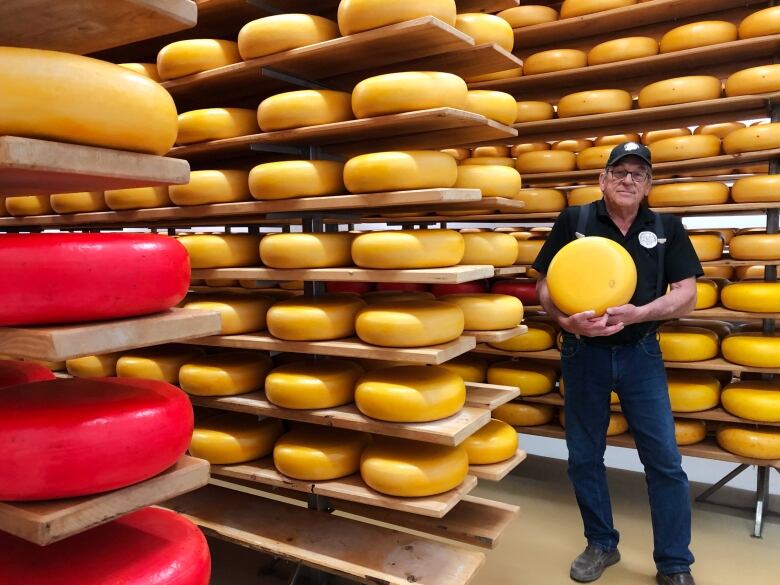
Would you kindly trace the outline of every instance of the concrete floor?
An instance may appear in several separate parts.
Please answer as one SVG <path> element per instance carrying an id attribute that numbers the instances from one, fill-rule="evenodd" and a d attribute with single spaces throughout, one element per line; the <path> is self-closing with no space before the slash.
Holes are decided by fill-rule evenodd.
<path id="1" fill-rule="evenodd" d="M 530 456 L 513 474 L 499 483 L 480 482 L 475 495 L 521 505 L 521 515 L 506 533 L 496 549 L 488 553 L 487 560 L 472 585 L 564 585 L 571 582 L 568 575 L 570 561 L 584 548 L 581 523 L 574 498 L 567 479 L 565 461 Z M 694 504 L 692 549 L 697 559 L 692 571 L 699 585 L 775 585 L 780 582 L 780 565 L 776 562 L 780 549 L 780 518 L 771 515 L 766 519 L 763 539 L 750 538 L 753 524 L 750 511 L 709 504 Z M 616 526 L 621 532 L 621 563 L 607 570 L 598 583 L 602 585 L 653 585 L 655 570 L 652 560 L 652 534 L 643 474 L 610 469 L 609 476 Z M 214 572 L 211 585 L 280 585 L 285 582 L 281 576 L 291 568 L 279 563 L 270 570 L 269 559 L 245 549 L 213 541 Z M 713 497 L 716 501 L 747 507 L 752 506 L 752 493 L 726 488 Z M 698 494 L 707 486 L 693 484 L 691 493 Z M 772 482 L 780 482 L 780 475 L 772 471 Z M 772 505 L 779 510 L 780 498 L 774 497 Z"/>

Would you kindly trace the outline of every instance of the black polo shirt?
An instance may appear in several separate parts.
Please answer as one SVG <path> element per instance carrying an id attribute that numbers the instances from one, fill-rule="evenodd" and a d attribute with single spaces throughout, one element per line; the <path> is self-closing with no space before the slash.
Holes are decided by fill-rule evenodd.
<path id="1" fill-rule="evenodd" d="M 610 218 L 603 199 L 590 203 L 591 215 L 584 235 L 605 237 L 617 242 L 627 250 L 636 264 L 637 272 L 637 288 L 629 303 L 639 306 L 645 305 L 657 298 L 658 246 L 647 248 L 640 244 L 639 234 L 645 231 L 654 232 L 655 214 L 644 205 L 640 206 L 637 216 L 625 236 Z M 666 239 L 664 259 L 664 292 L 669 283 L 677 282 L 687 278 L 701 276 L 703 271 L 692 244 L 680 219 L 676 216 L 661 214 Z M 581 207 L 575 206 L 566 209 L 560 214 L 532 267 L 545 275 L 553 258 L 561 248 L 574 239 Z M 659 322 L 646 322 L 627 326 L 621 331 L 610 336 L 589 338 L 588 342 L 607 345 L 617 345 L 634 343 L 657 328 Z"/>

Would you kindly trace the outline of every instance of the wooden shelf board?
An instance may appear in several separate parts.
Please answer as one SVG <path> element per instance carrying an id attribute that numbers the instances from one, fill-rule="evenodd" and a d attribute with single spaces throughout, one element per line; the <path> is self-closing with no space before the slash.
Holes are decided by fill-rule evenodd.
<path id="1" fill-rule="evenodd" d="M 155 504 L 206 485 L 209 478 L 209 464 L 204 460 L 183 456 L 178 463 L 161 474 L 143 482 L 117 490 L 96 495 L 58 500 L 33 502 L 0 502 L 0 530 L 39 545 L 44 546 L 84 531 L 149 505 Z"/>
<path id="2" fill-rule="evenodd" d="M 527 333 L 528 327 L 524 325 L 519 325 L 515 327 L 508 329 L 493 331 L 471 331 L 467 330 L 463 332 L 463 335 L 475 337 L 477 343 L 502 342 L 523 334 Z"/>
<path id="3" fill-rule="evenodd" d="M 725 255 L 723 258 L 717 260 L 701 262 L 702 266 L 740 266 L 763 265 L 768 266 L 775 265 L 780 265 L 780 260 L 773 261 L 751 260 L 738 260 L 732 259 Z"/>
<path id="4" fill-rule="evenodd" d="M 89 355 L 132 349 L 212 335 L 221 331 L 221 320 L 218 312 L 175 308 L 164 312 L 146 316 L 92 323 L 28 327 L 0 327 L 0 353 L 23 358 L 58 361 Z"/>
<path id="5" fill-rule="evenodd" d="M 524 450 L 518 449 L 515 455 L 509 459 L 505 461 L 493 464 L 473 465 L 469 465 L 469 474 L 486 481 L 500 481 L 522 462 L 526 459 L 527 455 Z"/>
<path id="6" fill-rule="evenodd" d="M 81 54 L 86 54 L 193 27 L 197 21 L 197 6 L 192 0 L 119 0 L 108 2 L 101 0 L 65 0 L 58 2 L 50 2 L 46 0 L 8 0 L 0 4 L 0 45 L 42 49 Z M 24 13 L 24 26 L 19 26 L 19 16 Z"/>
<path id="7" fill-rule="evenodd" d="M 518 387 L 472 382 L 466 382 L 467 395 L 466 398 L 466 405 L 478 408 L 486 408 L 492 411 L 501 406 L 520 396 L 520 391 Z"/>
<path id="8" fill-rule="evenodd" d="M 780 313 L 755 313 L 731 310 L 724 307 L 711 307 L 713 308 L 696 310 L 685 316 L 691 318 L 720 319 L 730 321 L 752 320 L 771 319 L 780 319 Z"/>
<path id="9" fill-rule="evenodd" d="M 413 149 L 442 148 L 495 140 L 512 139 L 518 132 L 513 128 L 477 114 L 451 108 L 430 109 L 333 123 L 212 141 L 194 145 L 177 147 L 169 151 L 169 156 L 191 160 L 212 160 L 219 157 L 249 154 L 251 144 L 303 144 L 327 147 L 328 152 L 345 156 L 394 149 Z"/>
<path id="10" fill-rule="evenodd" d="M 189 164 L 185 161 L 171 158 L 110 149 L 13 136 L 0 136 L 0 192 L 4 196 L 24 194 L 48 194 L 53 191 L 62 192 L 90 191 L 187 183 L 189 179 Z"/>
<path id="11" fill-rule="evenodd" d="M 314 514 L 305 508 L 223 488 L 211 486 L 168 502 L 166 506 L 186 516 L 201 528 L 207 535 L 268 554 L 290 560 L 365 584 L 407 585 L 411 582 L 427 585 L 467 585 L 485 560 L 484 553 L 422 539 L 418 536 L 403 533 L 383 527 L 329 514 Z"/>
<path id="12" fill-rule="evenodd" d="M 433 346 L 414 348 L 388 348 L 370 345 L 360 341 L 357 337 L 331 341 L 310 342 L 286 341 L 275 338 L 263 332 L 249 334 L 205 337 L 186 341 L 191 344 L 218 347 L 232 347 L 242 349 L 254 349 L 284 352 L 327 355 L 334 356 L 411 362 L 421 364 L 440 364 L 466 352 L 474 348 L 476 344 L 474 337 L 464 336 L 450 342 Z M 0 353 L 2 353 L 2 344 L 0 344 Z"/>
<path id="13" fill-rule="evenodd" d="M 494 271 L 494 276 L 513 276 L 518 275 L 525 274 L 527 269 L 525 266 L 510 266 L 508 267 L 496 267 Z"/>
<path id="14" fill-rule="evenodd" d="M 272 417 L 371 433 L 451 446 L 458 445 L 470 435 L 490 421 L 490 410 L 484 406 L 466 406 L 458 413 L 442 420 L 424 423 L 394 423 L 373 419 L 361 413 L 354 403 L 338 407 L 325 409 L 302 410 L 282 408 L 269 402 L 263 392 L 254 392 L 249 394 L 225 397 L 205 397 L 191 396 L 192 403 L 197 406 Z"/>
<path id="15" fill-rule="evenodd" d="M 242 464 L 232 465 L 212 465 L 212 475 L 218 478 L 232 478 L 246 480 L 312 494 L 374 506 L 433 517 L 441 518 L 456 505 L 459 500 L 476 486 L 476 478 L 468 476 L 460 486 L 443 494 L 434 496 L 409 498 L 388 496 L 370 489 L 358 474 L 339 479 L 315 482 L 298 480 L 285 476 L 275 469 L 271 456 Z"/>

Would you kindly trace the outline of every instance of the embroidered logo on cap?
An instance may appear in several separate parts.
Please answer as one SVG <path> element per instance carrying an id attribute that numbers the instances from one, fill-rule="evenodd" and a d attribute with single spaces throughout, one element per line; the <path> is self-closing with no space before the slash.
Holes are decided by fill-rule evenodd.
<path id="1" fill-rule="evenodd" d="M 629 142 L 625 144 L 624 149 L 626 151 L 631 151 L 639 149 L 640 147 L 637 143 L 633 142 Z"/>

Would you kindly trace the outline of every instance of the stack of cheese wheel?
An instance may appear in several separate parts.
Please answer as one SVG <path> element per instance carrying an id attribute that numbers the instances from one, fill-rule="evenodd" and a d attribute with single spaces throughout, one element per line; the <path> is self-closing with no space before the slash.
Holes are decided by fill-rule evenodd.
<path id="1" fill-rule="evenodd" d="M 237 43 L 231 41 L 212 39 L 189 39 L 172 43 L 163 47 L 157 55 L 157 72 L 162 80 L 170 80 L 221 67 L 240 62 L 241 58 Z"/>
<path id="2" fill-rule="evenodd" d="M 518 443 L 518 435 L 514 428 L 505 422 L 494 418 L 487 424 L 468 437 L 463 443 L 467 452 L 469 464 L 474 465 L 486 465 L 498 463 L 512 458 L 517 453 Z"/>
<path id="3" fill-rule="evenodd" d="M 524 75 L 533 75 L 579 68 L 587 66 L 587 56 L 585 52 L 577 49 L 553 49 L 532 54 L 525 59 L 523 65 Z"/>
<path id="4" fill-rule="evenodd" d="M 462 235 L 452 230 L 401 230 L 397 231 L 382 231 L 359 234 L 352 242 L 351 253 L 354 263 L 363 268 L 390 269 L 404 269 L 433 268 L 453 266 L 461 262 L 465 251 L 465 241 Z"/>
<path id="5" fill-rule="evenodd" d="M 184 308 L 219 312 L 221 320 L 221 332 L 224 336 L 264 330 L 266 326 L 267 314 L 274 302 L 274 298 L 262 296 L 239 294 L 225 294 L 217 296 L 195 296 L 184 304 Z"/>
<path id="6" fill-rule="evenodd" d="M 725 450 L 740 456 L 756 459 L 776 460 L 780 458 L 780 430 L 773 427 L 732 425 L 725 425 L 717 430 L 716 439 L 720 447 Z"/>
<path id="7" fill-rule="evenodd" d="M 660 40 L 660 53 L 666 53 L 734 41 L 738 39 L 737 26 L 730 22 L 709 20 L 691 23 L 674 28 L 665 33 Z"/>
<path id="8" fill-rule="evenodd" d="M 525 333 L 502 342 L 489 342 L 490 346 L 507 351 L 519 352 L 540 351 L 546 350 L 552 348 L 555 344 L 557 332 L 554 326 L 547 322 L 539 321 L 525 321 L 529 331 Z"/>
<path id="9" fill-rule="evenodd" d="M 491 364 L 488 369 L 487 381 L 491 384 L 514 386 L 519 388 L 522 396 L 532 396 L 545 394 L 553 390 L 557 379 L 557 375 L 555 369 L 549 366 L 529 361 L 504 361 Z"/>
<path id="10" fill-rule="evenodd" d="M 556 10 L 548 6 L 536 5 L 528 5 L 509 8 L 497 13 L 497 16 L 505 20 L 513 29 L 536 25 L 554 21 L 558 19 L 558 14 Z"/>
<path id="11" fill-rule="evenodd" d="M 713 76 L 686 76 L 659 81 L 646 86 L 641 89 L 638 96 L 638 104 L 640 108 L 654 107 L 716 99 L 720 97 L 722 88 L 720 79 Z"/>
<path id="12" fill-rule="evenodd" d="M 648 202 L 651 207 L 670 207 L 725 204 L 729 197 L 729 189 L 727 185 L 716 181 L 702 182 L 671 183 L 653 186 L 648 196 Z"/>
<path id="13" fill-rule="evenodd" d="M 764 313 L 780 312 L 780 283 L 774 282 L 742 282 L 725 285 L 721 293 L 722 304 L 727 308 L 737 311 Z"/>
<path id="14" fill-rule="evenodd" d="M 5 360 L 0 360 L 0 389 L 27 383 L 41 381 L 52 380 L 56 377 L 49 369 L 39 364 L 17 360 Z"/>
<path id="15" fill-rule="evenodd" d="M 243 394 L 260 390 L 264 387 L 266 376 L 273 366 L 270 357 L 261 353 L 246 351 L 232 351 L 198 357 L 188 361 L 181 366 L 179 372 L 179 384 L 182 389 L 189 394 L 199 396 L 230 396 Z"/>
<path id="16" fill-rule="evenodd" d="M 489 363 L 486 358 L 472 353 L 467 353 L 447 361 L 440 366 L 458 375 L 466 382 L 482 383 L 486 381 L 488 365 Z"/>
<path id="17" fill-rule="evenodd" d="M 433 16 L 451 26 L 456 24 L 456 4 L 454 0 L 429 0 L 425 2 L 419 2 L 415 0 L 400 0 L 389 5 L 383 0 L 340 0 L 337 17 L 339 29 L 342 35 L 351 35 L 356 33 L 426 16 Z"/>
<path id="18" fill-rule="evenodd" d="M 780 147 L 780 123 L 769 123 L 763 125 L 753 126 L 736 130 L 727 135 L 723 142 L 723 149 L 726 154 L 736 154 L 753 151 L 774 149 Z"/>
<path id="19" fill-rule="evenodd" d="M 510 235 L 503 233 L 487 232 L 461 234 L 464 240 L 465 248 L 463 256 L 459 263 L 465 265 L 491 265 L 497 267 L 511 266 L 515 263 L 518 252 L 518 244 L 516 239 Z"/>
<path id="20" fill-rule="evenodd" d="M 256 199 L 263 200 L 271 200 L 334 195 L 344 192 L 343 172 L 344 164 L 338 161 L 320 160 L 292 160 L 266 163 L 255 166 L 250 172 L 248 178 L 248 184 L 251 195 Z"/>
<path id="21" fill-rule="evenodd" d="M 438 188 L 448 188 L 454 186 L 458 177 L 458 165 L 454 158 L 448 154 L 436 151 L 391 151 L 359 155 L 348 160 L 344 167 L 343 178 L 346 189 L 352 193 L 390 192 L 404 190 Z"/>
<path id="22" fill-rule="evenodd" d="M 238 49 L 242 59 L 248 60 L 334 39 L 340 36 L 339 28 L 336 22 L 319 16 L 307 14 L 278 14 L 254 20 L 243 26 L 239 32 L 237 41 Z"/>
<path id="23" fill-rule="evenodd" d="M 370 441 L 370 435 L 361 432 L 311 425 L 300 425 L 282 436 L 277 440 L 273 450 L 274 465 L 280 473 L 294 479 L 309 481 L 320 481 L 336 479 L 356 473 L 360 468 L 360 460 L 363 450 Z"/>
<path id="24" fill-rule="evenodd" d="M 450 73 L 417 71 L 393 73 L 370 77 L 358 83 L 353 90 L 351 98 L 351 108 L 357 118 L 363 118 L 444 107 L 466 110 L 468 103 L 468 89 L 464 80 Z"/>
<path id="25" fill-rule="evenodd" d="M 549 188 L 526 188 L 520 190 L 515 199 L 524 202 L 523 213 L 543 213 L 560 211 L 566 207 L 567 203 L 566 197 L 560 190 Z"/>
<path id="26" fill-rule="evenodd" d="M 633 101 L 630 93 L 624 90 L 612 89 L 603 89 L 578 92 L 566 95 L 559 100 L 557 108 L 558 117 L 561 118 L 618 112 L 632 109 Z"/>
<path id="27" fill-rule="evenodd" d="M 248 184 L 248 172 L 243 170 L 223 169 L 215 169 L 211 170 L 198 170 L 190 172 L 190 179 L 188 183 L 183 185 L 169 185 L 169 197 L 174 204 L 182 206 L 237 202 L 251 199 Z"/>
<path id="28" fill-rule="evenodd" d="M 269 401 L 278 406 L 290 409 L 312 409 L 331 408 L 353 402 L 357 381 L 364 372 L 362 367 L 351 361 L 335 359 L 325 360 L 301 360 L 289 362 L 274 369 L 267 377 L 265 383 L 265 393 Z"/>
<path id="29" fill-rule="evenodd" d="M 638 0 L 564 0 L 560 9 L 560 19 L 572 18 L 628 6 L 636 4 Z"/>
<path id="30" fill-rule="evenodd" d="M 734 415 L 745 419 L 759 422 L 776 423 L 780 422 L 780 385 L 777 381 L 754 380 L 745 380 L 730 383 L 724 390 L 721 397 L 724 409 Z"/>
<path id="31" fill-rule="evenodd" d="M 440 300 L 456 305 L 464 312 L 464 328 L 469 331 L 491 331 L 511 329 L 519 325 L 523 317 L 523 304 L 517 297 L 508 295 L 487 293 L 461 293 L 441 296 Z"/>
<path id="32" fill-rule="evenodd" d="M 554 406 L 539 404 L 533 404 L 522 402 L 510 402 L 500 406 L 493 411 L 492 416 L 497 419 L 516 427 L 531 426 L 537 426 L 547 424 L 552 421 L 555 416 L 556 410 Z"/>
<path id="33" fill-rule="evenodd" d="M 771 64 L 762 66 L 749 68 L 736 72 L 727 78 L 725 85 L 725 94 L 729 97 L 754 94 L 769 93 L 780 90 L 780 67 L 776 64 Z"/>
<path id="34" fill-rule="evenodd" d="M 347 92 L 328 90 L 319 90 L 305 89 L 277 94 L 264 99 L 259 105 L 257 111 L 257 119 L 260 129 L 264 132 L 271 132 L 340 122 L 354 119 L 351 102 L 352 96 Z"/>
<path id="35" fill-rule="evenodd" d="M 469 459 L 466 449 L 462 444 L 456 447 L 385 437 L 375 437 L 373 442 L 364 449 L 360 462 L 360 474 L 367 485 L 378 492 L 393 496 L 406 497 L 425 497 L 447 492 L 457 487 L 467 478 Z"/>
<path id="36" fill-rule="evenodd" d="M 66 367 L 69 374 L 75 377 L 112 377 L 116 376 L 116 365 L 122 354 L 121 352 L 115 352 L 113 353 L 87 356 L 66 360 Z"/>
<path id="37" fill-rule="evenodd" d="M 764 232 L 755 232 L 736 235 L 729 243 L 729 251 L 732 258 L 736 260 L 764 260 L 771 261 L 780 259 L 780 234 L 772 234 Z"/>
<path id="38" fill-rule="evenodd" d="M 107 207 L 116 211 L 171 206 L 171 202 L 167 185 L 160 187 L 148 187 L 108 190 L 104 192 L 104 197 Z"/>
<path id="39" fill-rule="evenodd" d="M 585 186 L 572 189 L 567 193 L 567 202 L 569 206 L 585 205 L 603 198 L 603 194 L 600 187 L 596 185 L 597 186 Z"/>
<path id="40" fill-rule="evenodd" d="M 748 332 L 746 333 L 735 333 L 728 336 L 722 341 L 721 350 L 724 358 L 730 362 L 746 366 L 760 368 L 780 368 L 780 334 L 774 333 L 766 333 Z"/>
<path id="41" fill-rule="evenodd" d="M 81 213 L 103 211 L 107 209 L 103 192 L 97 191 L 95 192 L 81 192 L 52 194 L 50 197 L 50 205 L 53 211 L 60 214 Z"/>
<path id="42" fill-rule="evenodd" d="M 675 429 L 675 436 L 676 442 L 679 446 L 692 445 L 702 441 L 706 438 L 707 432 L 706 422 L 701 420 L 681 419 L 675 419 L 674 423 Z"/>
<path id="43" fill-rule="evenodd" d="M 282 233 L 267 235 L 260 242 L 259 248 L 261 261 L 268 267 L 280 269 L 304 269 L 348 266 L 352 264 L 351 250 L 353 234 L 342 232 L 334 233 Z"/>
<path id="44" fill-rule="evenodd" d="M 123 378 L 130 378 L 165 381 L 171 384 L 178 384 L 180 368 L 186 363 L 203 355 L 203 350 L 193 347 L 174 345 L 168 345 L 134 350 L 123 354 L 116 362 L 116 375 Z"/>
<path id="45" fill-rule="evenodd" d="M 588 65 L 598 65 L 639 58 L 647 57 L 656 55 L 659 51 L 659 44 L 656 38 L 636 36 L 615 39 L 600 43 L 592 48 L 587 54 Z"/>
<path id="46" fill-rule="evenodd" d="M 178 132 L 176 141 L 177 145 L 184 145 L 208 141 L 255 134 L 259 131 L 256 110 L 241 108 L 208 108 L 184 112 L 178 116 Z"/>
<path id="47" fill-rule="evenodd" d="M 384 347 L 421 347 L 442 344 L 455 340 L 463 333 L 465 326 L 465 315 L 459 306 L 447 302 L 422 300 L 420 301 L 389 301 L 371 305 L 359 311 L 355 322 L 355 331 L 360 339 L 367 343 Z"/>
<path id="48" fill-rule="evenodd" d="M 724 240 L 720 233 L 711 231 L 704 230 L 699 232 L 692 232 L 688 234 L 697 256 L 700 261 L 711 261 L 720 259 L 723 253 Z"/>
<path id="49" fill-rule="evenodd" d="M 516 103 L 517 109 L 515 123 L 519 123 L 537 121 L 552 119 L 555 117 L 555 110 L 552 104 L 543 101 L 529 100 L 521 100 Z"/>
<path id="50" fill-rule="evenodd" d="M 352 336 L 355 332 L 355 319 L 359 312 L 367 304 L 355 295 L 346 293 L 327 295 L 316 297 L 296 297 L 279 301 L 269 309 L 266 317 L 268 330 L 274 337 L 291 341 L 318 341 L 338 339 Z"/>
<path id="51" fill-rule="evenodd" d="M 753 13 L 743 19 L 739 26 L 738 30 L 739 38 L 744 39 L 780 33 L 780 7 L 774 6 Z"/>
<path id="52" fill-rule="evenodd" d="M 178 242 L 182 244 L 188 252 L 192 269 L 211 268 L 240 267 L 258 265 L 260 261 L 259 248 L 260 236 L 248 234 L 195 234 L 179 236 Z"/>
<path id="53" fill-rule="evenodd" d="M 259 421 L 256 416 L 240 413 L 224 413 L 196 423 L 188 451 L 192 456 L 204 459 L 213 464 L 237 464 L 265 457 L 272 452 L 275 442 L 284 431 L 282 421 L 269 417 Z"/>
<path id="54" fill-rule="evenodd" d="M 716 407 L 720 402 L 721 383 L 714 375 L 704 372 L 670 370 L 667 375 L 672 412 L 694 412 L 706 410 Z"/>
<path id="55" fill-rule="evenodd" d="M 714 358 L 718 355 L 719 338 L 712 330 L 697 327 L 661 326 L 660 333 L 660 345 L 664 361 L 685 362 L 703 361 Z"/>

